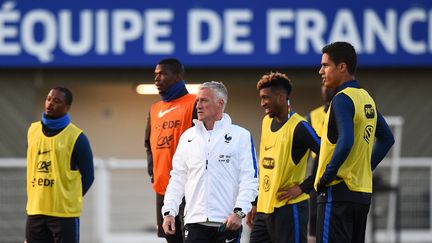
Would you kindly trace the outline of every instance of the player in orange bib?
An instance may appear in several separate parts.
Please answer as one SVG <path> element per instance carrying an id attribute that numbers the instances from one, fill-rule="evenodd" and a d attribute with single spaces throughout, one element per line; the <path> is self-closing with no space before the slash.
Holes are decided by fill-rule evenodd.
<path id="1" fill-rule="evenodd" d="M 162 100 L 152 105 L 150 110 L 146 129 L 145 140 L 145 146 L 147 154 L 148 166 L 148 173 L 151 178 L 153 184 L 153 188 L 156 193 L 156 209 L 158 232 L 158 237 L 165 237 L 167 241 L 172 243 L 183 242 L 182 230 L 178 230 L 175 235 L 165 235 L 162 226 L 163 219 L 160 213 L 169 179 L 172 166 L 172 158 L 176 149 L 181 134 L 193 125 L 192 118 L 196 117 L 195 110 L 195 95 L 189 94 L 186 88 L 183 78 L 184 72 L 184 68 L 181 62 L 173 58 L 169 58 L 160 61 L 156 67 L 154 73 L 155 77 L 154 81 Z M 182 229 L 182 214 L 181 212 L 176 220 L 178 224 L 178 229 Z"/>

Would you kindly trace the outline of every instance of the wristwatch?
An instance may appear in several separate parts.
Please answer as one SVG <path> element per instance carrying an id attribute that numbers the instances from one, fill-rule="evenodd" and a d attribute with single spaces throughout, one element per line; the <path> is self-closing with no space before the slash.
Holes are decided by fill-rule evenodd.
<path id="1" fill-rule="evenodd" d="M 233 212 L 241 219 L 245 218 L 246 214 L 244 212 L 243 213 L 241 208 L 240 208 L 235 208 Z"/>

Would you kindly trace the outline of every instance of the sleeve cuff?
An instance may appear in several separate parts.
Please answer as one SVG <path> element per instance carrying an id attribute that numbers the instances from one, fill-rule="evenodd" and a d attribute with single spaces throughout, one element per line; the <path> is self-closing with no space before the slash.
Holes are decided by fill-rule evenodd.
<path id="1" fill-rule="evenodd" d="M 161 211 L 163 217 L 167 216 L 169 215 L 174 217 L 176 216 L 176 212 L 174 210 L 162 209 L 162 213 Z"/>
<path id="2" fill-rule="evenodd" d="M 257 206 L 258 195 L 252 203 L 251 201 L 252 206 Z"/>

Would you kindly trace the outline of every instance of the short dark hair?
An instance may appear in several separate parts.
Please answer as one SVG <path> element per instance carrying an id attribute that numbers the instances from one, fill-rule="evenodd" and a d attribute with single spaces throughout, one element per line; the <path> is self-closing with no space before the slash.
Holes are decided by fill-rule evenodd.
<path id="1" fill-rule="evenodd" d="M 268 74 L 266 74 L 261 77 L 257 84 L 257 89 L 260 90 L 264 88 L 270 88 L 273 90 L 280 90 L 285 91 L 288 99 L 289 97 L 292 89 L 292 85 L 291 81 L 286 74 L 281 73 L 277 72 L 271 72 Z"/>
<path id="2" fill-rule="evenodd" d="M 178 59 L 174 58 L 167 58 L 162 60 L 157 64 L 160 65 L 165 65 L 169 66 L 169 68 L 172 72 L 176 74 L 180 74 L 183 75 L 184 73 L 184 67 L 183 65 Z"/>
<path id="3" fill-rule="evenodd" d="M 327 54 L 332 61 L 337 65 L 342 62 L 346 63 L 348 70 L 348 71 L 351 75 L 355 75 L 357 67 L 357 55 L 355 49 L 350 43 L 346 42 L 334 42 L 327 45 L 322 48 L 322 54 Z"/>
<path id="4" fill-rule="evenodd" d="M 65 98 L 65 103 L 70 106 L 72 105 L 73 97 L 72 92 L 68 89 L 64 87 L 56 87 L 52 89 L 55 90 L 59 91 L 63 93 Z"/>

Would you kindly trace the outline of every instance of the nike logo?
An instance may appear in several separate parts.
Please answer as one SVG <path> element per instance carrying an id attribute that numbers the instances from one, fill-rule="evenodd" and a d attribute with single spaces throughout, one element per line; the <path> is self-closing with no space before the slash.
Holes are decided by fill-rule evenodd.
<path id="1" fill-rule="evenodd" d="M 195 139 L 193 138 L 191 139 L 186 140 L 189 142 L 190 142 Z"/>
<path id="2" fill-rule="evenodd" d="M 265 146 L 264 149 L 266 151 L 272 148 L 273 147 L 275 146 L 273 145 L 269 147 Z"/>
<path id="3" fill-rule="evenodd" d="M 50 150 L 44 151 L 40 151 L 39 149 L 38 153 L 39 155 L 48 153 L 49 151 L 50 153 Z"/>
<path id="4" fill-rule="evenodd" d="M 232 238 L 234 239 L 226 239 L 225 241 L 226 243 L 233 242 L 238 239 L 236 238 Z"/>
<path id="5" fill-rule="evenodd" d="M 163 109 L 160 110 L 158 114 L 158 118 L 164 117 L 163 116 L 179 107 L 178 104 L 177 106 L 171 107 L 171 108 L 164 111 L 161 110 Z"/>

